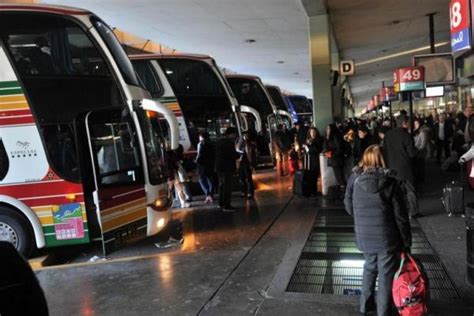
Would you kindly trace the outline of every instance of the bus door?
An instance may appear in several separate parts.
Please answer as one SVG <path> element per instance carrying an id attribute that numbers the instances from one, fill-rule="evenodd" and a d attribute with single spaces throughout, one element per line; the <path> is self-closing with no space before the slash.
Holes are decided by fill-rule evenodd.
<path id="1" fill-rule="evenodd" d="M 104 255 L 108 254 L 114 250 L 146 235 L 147 223 L 147 212 L 146 193 L 144 187 L 144 177 L 135 125 L 127 109 L 122 109 L 91 111 L 85 117 L 85 129 L 87 133 L 88 147 L 92 164 L 92 175 L 94 180 L 92 196 L 97 219 L 100 229 Z"/>

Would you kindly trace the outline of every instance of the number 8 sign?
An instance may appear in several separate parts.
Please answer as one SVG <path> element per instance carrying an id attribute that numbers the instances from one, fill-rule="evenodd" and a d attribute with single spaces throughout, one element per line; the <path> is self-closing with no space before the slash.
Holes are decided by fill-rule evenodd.
<path id="1" fill-rule="evenodd" d="M 470 26 L 471 22 L 470 9 L 470 0 L 452 0 L 450 3 L 450 17 L 451 39 L 452 52 L 457 52 L 462 50 L 471 48 L 471 37 Z"/>

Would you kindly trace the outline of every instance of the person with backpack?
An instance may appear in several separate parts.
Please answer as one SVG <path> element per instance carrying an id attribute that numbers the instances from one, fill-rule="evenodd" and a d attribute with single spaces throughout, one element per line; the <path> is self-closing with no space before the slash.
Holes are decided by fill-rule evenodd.
<path id="1" fill-rule="evenodd" d="M 377 315 L 391 315 L 393 305 L 392 296 L 392 286 L 394 275 L 398 267 L 401 250 L 409 252 L 412 238 L 407 206 L 405 201 L 400 183 L 394 176 L 393 172 L 386 168 L 381 145 L 371 145 L 365 151 L 359 165 L 355 167 L 349 180 L 344 199 L 345 209 L 354 219 L 355 234 L 357 247 L 364 255 L 365 261 L 364 265 L 362 291 L 360 299 L 360 312 L 365 314 L 374 309 L 375 305 L 375 285 L 378 276 L 377 307 Z"/>
<path id="2" fill-rule="evenodd" d="M 197 148 L 197 155 L 196 159 L 197 169 L 197 173 L 199 177 L 199 183 L 203 191 L 206 196 L 205 203 L 211 203 L 214 201 L 213 196 L 213 191 L 214 187 L 213 183 L 214 165 L 214 158 L 215 154 L 213 145 L 209 138 L 209 133 L 204 132 L 199 135 L 199 142 Z"/>

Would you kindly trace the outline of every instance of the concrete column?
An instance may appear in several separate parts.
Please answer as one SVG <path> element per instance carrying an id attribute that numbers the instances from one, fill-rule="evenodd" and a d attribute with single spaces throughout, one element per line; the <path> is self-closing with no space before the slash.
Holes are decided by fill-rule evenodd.
<path id="1" fill-rule="evenodd" d="M 332 65 L 331 46 L 331 40 L 329 20 L 327 14 L 321 14 L 319 15 L 309 16 L 309 32 L 310 52 L 312 72 L 313 96 L 313 114 L 315 125 L 322 133 L 326 126 L 334 121 L 333 112 L 333 100 L 331 82 L 331 69 Z"/>

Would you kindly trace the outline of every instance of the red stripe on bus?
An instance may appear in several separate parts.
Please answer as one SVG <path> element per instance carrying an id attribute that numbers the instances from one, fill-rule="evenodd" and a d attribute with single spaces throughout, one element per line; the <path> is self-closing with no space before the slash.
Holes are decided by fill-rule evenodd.
<path id="1" fill-rule="evenodd" d="M 52 196 L 59 195 L 65 195 L 74 193 L 83 192 L 82 184 L 77 184 L 64 181 L 52 182 L 46 182 L 29 183 L 13 185 L 4 185 L 0 186 L 0 190 L 2 194 L 12 196 L 18 199 L 32 198 Z"/>
<path id="2" fill-rule="evenodd" d="M 44 198 L 40 198 L 40 197 L 34 199 L 28 200 L 23 200 L 21 201 L 30 207 L 36 207 L 54 205 L 60 205 L 72 203 L 83 203 L 84 199 L 82 195 L 76 195 L 76 199 L 73 201 L 68 200 L 64 197 Z"/>
<path id="3" fill-rule="evenodd" d="M 143 190 L 139 190 L 128 193 L 121 194 L 119 195 L 115 195 L 110 199 L 104 198 L 104 193 L 103 195 L 101 191 L 100 197 L 101 201 L 100 203 L 101 209 L 107 209 L 118 206 L 122 204 L 142 198 L 143 198 L 147 197 L 146 196 L 144 188 Z"/>
<path id="4" fill-rule="evenodd" d="M 34 119 L 33 116 L 29 115 L 30 116 L 18 117 L 0 117 L 0 126 L 10 126 L 15 125 L 32 124 L 34 123 Z"/>
<path id="5" fill-rule="evenodd" d="M 30 109 L 23 109 L 19 110 L 8 110 L 0 111 L 0 118 L 7 117 L 25 115 L 32 115 Z"/>

